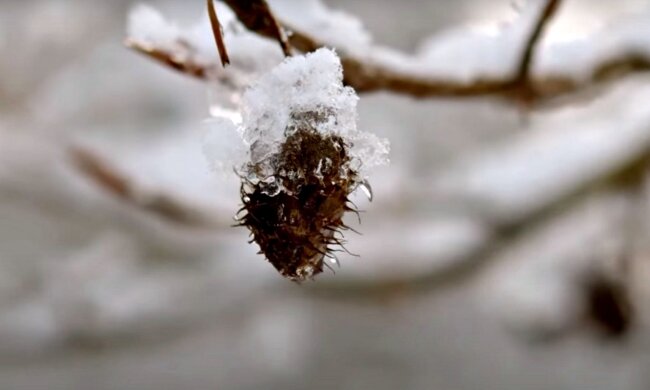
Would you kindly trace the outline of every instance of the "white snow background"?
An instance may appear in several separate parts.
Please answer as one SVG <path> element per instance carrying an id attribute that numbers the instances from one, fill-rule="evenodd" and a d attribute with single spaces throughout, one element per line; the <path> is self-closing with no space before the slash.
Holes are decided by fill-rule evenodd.
<path id="1" fill-rule="evenodd" d="M 229 227 L 239 202 L 237 177 L 215 173 L 204 157 L 205 133 L 214 130 L 215 115 L 243 121 L 240 87 L 251 84 L 283 60 L 277 45 L 246 32 L 220 7 L 233 65 L 206 85 L 170 71 L 122 47 L 125 32 L 163 44 L 181 36 L 197 44 L 202 62 L 218 61 L 201 2 L 153 1 L 145 8 L 130 1 L 3 1 L 0 10 L 0 389 L 243 389 L 360 388 L 383 389 L 645 389 L 649 386 L 646 312 L 641 304 L 639 328 L 624 344 L 603 343 L 587 331 L 577 331 L 551 345 L 530 344 L 528 334 L 551 333 L 575 326 L 578 309 L 576 277 L 621 254 L 629 236 L 630 210 L 639 219 L 633 278 L 638 303 L 647 302 L 647 211 L 630 201 L 630 194 L 616 189 L 595 190 L 566 205 L 487 256 L 473 256 L 500 238 L 501 228 L 524 221 L 645 153 L 650 149 L 650 77 L 642 74 L 603 87 L 585 97 L 548 105 L 524 118 L 516 107 L 494 99 L 415 99 L 383 93 L 359 96 L 357 129 L 391 141 L 390 165 L 375 168 L 370 175 L 375 197 L 371 204 L 360 195 L 353 200 L 364 209 L 361 225 L 349 220 L 363 235 L 349 235 L 349 249 L 362 257 L 342 256 L 340 269 L 302 287 L 283 280 L 247 241 L 246 230 Z M 523 18 L 508 0 L 423 1 L 303 1 L 271 0 L 278 16 L 334 45 L 339 52 L 407 71 L 470 82 L 480 72 L 497 75 L 511 70 L 516 48 L 539 8 L 519 4 Z M 646 1 L 566 0 L 543 43 L 534 67 L 535 74 L 564 73 L 579 81 L 596 63 L 629 50 L 650 54 L 650 7 Z M 214 223 L 209 227 L 192 228 L 163 221 L 104 192 L 76 170 L 66 152 L 68 145 L 84 145 L 129 177 L 145 193 L 166 192 L 206 213 Z M 488 264 L 474 276 L 421 295 L 395 294 L 376 299 L 318 296 L 311 292 L 444 270 L 468 259 Z M 224 133 L 225 152 L 235 151 L 237 138 Z"/>

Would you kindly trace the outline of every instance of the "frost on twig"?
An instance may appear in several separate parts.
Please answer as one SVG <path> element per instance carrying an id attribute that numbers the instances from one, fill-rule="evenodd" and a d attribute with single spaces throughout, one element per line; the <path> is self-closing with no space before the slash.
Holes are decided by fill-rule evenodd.
<path id="1" fill-rule="evenodd" d="M 223 68 L 215 46 L 214 33 L 208 13 L 195 25 L 183 28 L 168 20 L 156 9 L 147 5 L 137 5 L 130 13 L 125 45 L 130 48 L 168 67 L 190 76 L 207 82 L 213 93 L 216 105 L 237 109 L 241 92 L 255 79 L 282 61 L 283 54 L 273 42 L 247 30 L 237 19 L 232 10 L 220 2 L 214 2 L 215 11 L 219 16 L 219 23 L 223 29 L 222 33 L 223 43 L 228 49 L 229 68 Z"/>
<path id="2" fill-rule="evenodd" d="M 304 52 L 310 52 L 322 47 L 335 47 L 339 52 L 344 71 L 344 83 L 354 88 L 358 93 L 384 91 L 419 97 L 456 97 L 497 95 L 520 99 L 521 85 L 525 85 L 526 96 L 541 99 L 551 98 L 584 89 L 592 85 L 623 77 L 631 73 L 650 70 L 650 34 L 642 34 L 647 30 L 649 14 L 643 15 L 608 26 L 593 36 L 569 42 L 544 42 L 542 32 L 561 1 L 549 0 L 530 0 L 517 19 L 498 28 L 476 30 L 467 26 L 442 33 L 429 38 L 415 55 L 405 54 L 389 48 L 373 44 L 370 36 L 358 20 L 347 14 L 331 10 L 317 0 L 301 1 L 276 0 L 269 2 L 280 22 L 290 33 L 288 39 L 292 47 Z M 262 34 L 259 39 L 252 38 L 253 33 L 246 31 L 229 31 L 228 24 L 241 26 L 230 9 L 223 8 L 231 20 L 226 22 L 225 40 L 243 39 L 265 48 L 264 57 L 273 60 L 256 70 L 269 69 L 281 60 L 281 53 L 272 41 L 260 38 L 268 35 L 258 29 L 250 30 Z M 173 48 L 150 42 L 144 46 L 155 59 L 194 75 L 194 60 L 181 48 L 176 52 Z M 136 31 L 147 21 L 133 12 L 132 24 Z M 201 40 L 195 35 L 186 37 L 186 42 L 195 47 Z M 149 41 L 139 39 L 130 39 L 132 48 Z M 218 61 L 215 56 L 212 62 L 202 64 L 206 69 L 214 68 Z M 187 61 L 186 65 L 170 59 L 178 56 Z M 229 48 L 241 47 L 241 44 L 228 44 Z"/>
<path id="3" fill-rule="evenodd" d="M 593 85 L 624 77 L 632 73 L 650 70 L 650 36 L 647 32 L 650 17 L 648 13 L 624 19 L 604 27 L 594 35 L 573 41 L 553 42 L 544 39 L 544 30 L 552 29 L 551 20 L 561 8 L 561 0 L 529 0 L 513 21 L 485 28 L 460 27 L 429 37 L 414 56 L 372 43 L 368 33 L 357 23 L 350 21 L 351 17 L 328 9 L 316 0 L 300 2 L 300 6 L 288 5 L 289 0 L 276 0 L 271 4 L 276 6 L 279 16 L 292 32 L 290 39 L 293 46 L 303 51 L 311 51 L 323 46 L 333 46 L 339 48 L 344 70 L 344 82 L 356 89 L 358 93 L 384 91 L 420 97 L 468 97 L 494 95 L 517 99 L 523 97 L 539 100 L 552 98 L 585 89 Z M 342 31 L 338 36 L 333 32 L 337 30 Z"/>
<path id="4" fill-rule="evenodd" d="M 210 56 L 206 56 L 199 44 L 197 39 L 193 39 L 197 34 L 193 31 L 185 32 L 180 27 L 168 22 L 156 9 L 142 4 L 133 9 L 129 15 L 127 37 L 124 44 L 132 49 L 183 73 L 202 79 L 206 79 L 210 71 L 214 66 L 214 61 Z"/>
<path id="5" fill-rule="evenodd" d="M 325 48 L 304 56 L 292 57 L 259 79 L 243 96 L 243 121 L 236 129 L 234 124 L 221 121 L 219 128 L 214 129 L 214 141 L 206 143 L 206 155 L 223 166 L 225 157 L 241 178 L 241 195 L 244 206 L 241 211 L 240 224 L 247 227 L 264 255 L 283 276 L 300 282 L 322 272 L 325 257 L 337 264 L 333 252 L 345 243 L 336 235 L 347 228 L 341 219 L 346 211 L 356 211 L 347 197 L 360 186 L 368 186 L 365 179 L 370 168 L 387 162 L 388 142 L 357 129 L 357 96 L 351 88 L 342 86 L 342 66 L 335 53 Z M 223 147 L 223 132 L 238 133 L 245 147 Z M 239 156 L 233 150 L 240 150 Z"/>
<path id="6" fill-rule="evenodd" d="M 392 49 L 372 44 L 367 32 L 358 24 L 351 23 L 345 15 L 329 10 L 317 1 L 309 1 L 299 7 L 286 5 L 287 1 L 277 0 L 277 5 L 292 31 L 292 44 L 306 52 L 327 44 L 341 49 L 345 73 L 345 82 L 360 92 L 385 90 L 423 97 L 432 96 L 473 96 L 491 94 L 510 95 L 519 92 L 528 92 L 529 75 L 534 54 L 548 24 L 560 4 L 560 0 L 533 0 L 521 12 L 516 20 L 499 28 L 496 33 L 475 32 L 466 26 L 430 38 L 417 55 L 408 55 Z M 351 43 L 346 41 L 346 36 L 359 37 Z M 324 26 L 331 26 L 325 33 L 320 32 Z M 337 36 L 330 31 L 345 31 Z M 313 18 L 304 18 L 303 13 L 310 14 Z"/>

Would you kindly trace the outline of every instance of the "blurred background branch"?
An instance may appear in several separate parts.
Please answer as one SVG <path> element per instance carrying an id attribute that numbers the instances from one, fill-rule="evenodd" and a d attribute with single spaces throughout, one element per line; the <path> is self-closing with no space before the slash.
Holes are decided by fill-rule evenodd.
<path id="1" fill-rule="evenodd" d="M 182 203 L 170 195 L 162 193 L 152 193 L 138 187 L 133 181 L 128 179 L 91 151 L 80 147 L 72 147 L 69 152 L 74 166 L 91 181 L 104 190 L 123 201 L 163 220 L 190 228 L 206 228 L 220 226 L 224 221 L 210 217 L 210 211 L 198 209 Z"/>

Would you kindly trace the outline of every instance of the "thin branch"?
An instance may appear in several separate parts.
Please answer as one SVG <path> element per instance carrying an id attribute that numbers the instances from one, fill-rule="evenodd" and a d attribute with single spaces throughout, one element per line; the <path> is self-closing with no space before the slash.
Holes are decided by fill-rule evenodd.
<path id="1" fill-rule="evenodd" d="M 545 5 L 540 14 L 529 37 L 526 42 L 518 69 L 517 70 L 513 79 L 513 83 L 525 84 L 530 76 L 530 71 L 536 47 L 537 47 L 549 22 L 555 14 L 562 0 L 547 0 Z"/>
<path id="2" fill-rule="evenodd" d="M 223 68 L 230 63 L 230 61 L 223 38 L 222 27 L 219 21 L 216 10 L 214 5 L 213 0 L 207 0 L 207 7 L 210 21 L 215 41 L 222 64 Z"/>
<path id="3" fill-rule="evenodd" d="M 195 78 L 206 81 L 208 80 L 208 74 L 211 67 L 209 64 L 201 64 L 193 60 L 196 49 L 186 42 L 178 42 L 178 46 L 175 50 L 171 50 L 153 46 L 153 45 L 132 39 L 128 38 L 124 42 L 125 46 L 141 54 L 177 71 Z"/>
<path id="4" fill-rule="evenodd" d="M 68 151 L 75 167 L 94 183 L 108 193 L 124 202 L 136 207 L 165 221 L 197 228 L 212 227 L 217 226 L 216 221 L 209 217 L 209 213 L 182 203 L 178 200 L 169 195 L 160 193 L 147 193 L 138 187 L 130 180 L 92 152 L 86 149 L 78 147 L 73 147 Z"/>

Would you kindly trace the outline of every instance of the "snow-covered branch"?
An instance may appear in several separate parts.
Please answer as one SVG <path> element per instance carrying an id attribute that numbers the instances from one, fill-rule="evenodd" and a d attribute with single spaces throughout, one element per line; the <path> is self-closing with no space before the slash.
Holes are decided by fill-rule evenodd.
<path id="1" fill-rule="evenodd" d="M 324 46 L 337 48 L 344 70 L 344 82 L 360 93 L 386 91 L 418 97 L 468 97 L 496 95 L 508 98 L 545 99 L 576 92 L 594 85 L 650 69 L 650 42 L 647 34 L 639 34 L 647 30 L 648 15 L 609 26 L 593 36 L 580 41 L 560 43 L 544 42 L 543 32 L 550 26 L 552 17 L 561 6 L 561 1 L 549 0 L 531 1 L 514 22 L 489 33 L 461 28 L 430 38 L 417 55 L 408 55 L 385 47 L 374 45 L 360 23 L 347 15 L 330 10 L 316 0 L 288 4 L 285 0 L 276 0 L 270 3 L 282 24 L 289 32 L 289 43 L 299 51 L 310 52 Z M 136 32 L 150 23 L 140 10 L 132 15 L 129 46 L 187 74 L 203 78 L 210 73 L 223 81 L 223 72 L 215 70 L 217 57 L 204 54 L 205 42 L 201 43 L 194 30 L 184 35 L 177 27 L 161 29 L 176 32 L 174 39 L 164 33 L 152 40 Z M 236 13 L 220 6 L 220 13 L 227 13 L 225 37 L 228 47 L 242 49 L 241 39 L 250 43 L 256 40 L 234 25 L 245 26 L 264 37 L 271 36 L 266 23 L 250 23 L 252 8 L 235 7 Z M 269 42 L 255 44 L 264 46 L 271 64 L 281 60 L 281 53 L 269 47 Z M 269 70 L 265 68 L 255 68 L 247 64 L 233 65 L 251 71 Z M 159 14 L 157 23 L 164 24 Z"/>

